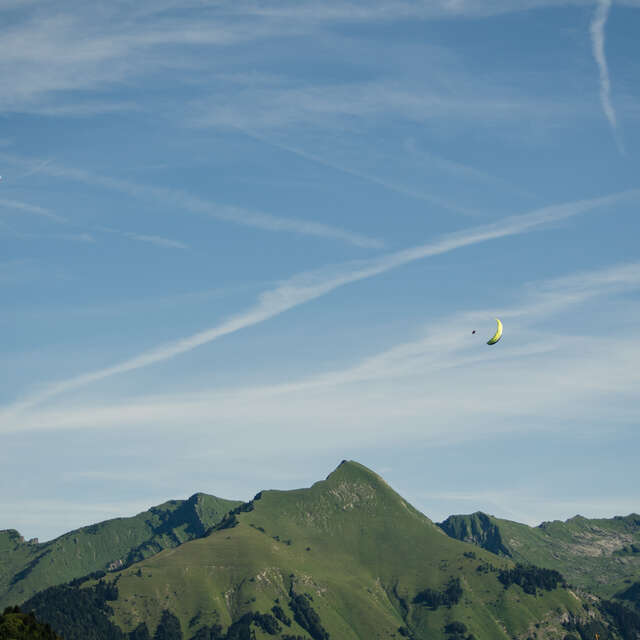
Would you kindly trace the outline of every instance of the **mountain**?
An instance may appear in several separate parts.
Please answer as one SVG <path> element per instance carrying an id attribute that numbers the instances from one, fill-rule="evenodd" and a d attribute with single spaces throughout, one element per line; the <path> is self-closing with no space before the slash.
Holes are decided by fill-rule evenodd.
<path id="1" fill-rule="evenodd" d="M 609 635 L 597 609 L 567 588 L 556 571 L 518 566 L 510 559 L 450 537 L 396 493 L 379 476 L 356 462 L 343 461 L 326 479 L 309 488 L 290 491 L 262 491 L 252 500 L 233 509 L 205 535 L 165 550 L 97 580 L 89 579 L 79 587 L 54 587 L 35 596 L 24 605 L 51 624 L 65 639 L 160 638 L 205 640 L 257 638 L 344 640 L 395 638 L 473 640 L 565 638 L 567 628 L 583 620 L 583 629 L 600 630 L 602 640 L 621 636 Z M 102 624 L 101 635 L 87 635 L 87 624 L 78 632 L 63 614 L 72 607 L 74 616 Z"/>
<path id="2" fill-rule="evenodd" d="M 198 492 L 186 500 L 172 500 L 132 517 L 113 519 L 72 531 L 48 542 L 25 541 L 16 530 L 0 530 L 0 608 L 21 603 L 35 593 L 50 586 L 63 583 L 96 571 L 107 571 L 122 567 L 201 536 L 219 521 L 225 513 L 238 505 L 239 501 L 226 500 Z"/>
<path id="3" fill-rule="evenodd" d="M 570 583 L 603 597 L 610 598 L 625 591 L 628 600 L 640 603 L 640 515 L 617 516 L 610 519 L 588 519 L 578 515 L 564 522 L 559 521 L 545 522 L 535 527 L 493 517 L 480 512 L 468 515 L 453 515 L 438 525 L 448 535 L 455 539 L 471 543 L 504 557 L 508 557 L 517 562 L 531 563 L 560 571 Z M 634 590 L 630 586 L 635 583 L 639 585 Z"/>

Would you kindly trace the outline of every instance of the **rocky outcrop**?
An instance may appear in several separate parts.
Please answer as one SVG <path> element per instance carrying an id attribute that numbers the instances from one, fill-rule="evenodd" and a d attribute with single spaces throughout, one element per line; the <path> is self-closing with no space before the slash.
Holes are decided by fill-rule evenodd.
<path id="1" fill-rule="evenodd" d="M 477 512 L 470 515 L 453 515 L 449 517 L 443 522 L 437 524 L 447 535 L 458 540 L 471 543 L 481 547 L 493 553 L 510 557 L 511 553 L 504 543 L 498 526 L 492 521 L 490 516 L 482 512 Z"/>

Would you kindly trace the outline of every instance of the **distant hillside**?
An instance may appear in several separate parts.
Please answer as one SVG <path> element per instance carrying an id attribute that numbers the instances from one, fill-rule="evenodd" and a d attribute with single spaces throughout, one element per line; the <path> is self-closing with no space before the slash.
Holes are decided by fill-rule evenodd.
<path id="1" fill-rule="evenodd" d="M 73 615 L 102 624 L 102 639 L 238 640 L 245 639 L 365 640 L 404 638 L 436 640 L 563 639 L 569 629 L 600 630 L 602 640 L 620 639 L 616 634 L 607 635 L 606 622 L 598 611 L 564 586 L 562 576 L 554 571 L 516 566 L 512 560 L 453 539 L 391 489 L 379 476 L 356 462 L 344 462 L 326 479 L 307 489 L 261 492 L 251 501 L 231 510 L 208 535 L 166 550 L 97 581 L 89 580 L 79 588 L 55 587 L 32 598 L 27 604 L 57 629 L 65 628 L 65 640 L 89 637 L 63 613 L 74 607 Z"/>
<path id="2" fill-rule="evenodd" d="M 198 492 L 187 500 L 173 500 L 152 508 L 133 517 L 113 519 L 72 531 L 46 543 L 26 542 L 15 529 L 0 531 L 0 608 L 21 603 L 35 593 L 52 585 L 60 584 L 96 571 L 109 571 L 132 563 L 201 536 L 219 521 L 226 512 L 237 506 L 241 502 L 222 499 Z"/>
<path id="3" fill-rule="evenodd" d="M 510 557 L 517 562 L 531 563 L 560 571 L 570 583 L 607 598 L 626 590 L 629 601 L 639 602 L 635 591 L 629 591 L 630 584 L 640 581 L 640 515 L 617 516 L 610 519 L 588 519 L 578 515 L 564 522 L 556 521 L 543 523 L 536 528 L 477 512 L 473 514 L 451 516 L 438 525 L 451 537 L 472 543 L 499 555 Z"/>

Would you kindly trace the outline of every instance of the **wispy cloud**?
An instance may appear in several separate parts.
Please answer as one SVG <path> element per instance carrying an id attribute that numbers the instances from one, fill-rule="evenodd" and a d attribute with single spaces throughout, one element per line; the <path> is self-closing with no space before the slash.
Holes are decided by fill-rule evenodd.
<path id="1" fill-rule="evenodd" d="M 319 5 L 311 0 L 287 1 L 271 4 L 265 3 L 259 4 L 249 0 L 233 2 L 233 11 L 246 15 L 254 15 L 291 21 L 320 22 L 377 22 L 413 18 L 427 19 L 450 18 L 469 18 L 488 17 L 503 14 L 524 12 L 537 9 L 579 6 L 588 6 L 592 0 L 521 0 L 514 2 L 507 0 L 488 0 L 482 3 L 475 0 L 435 0 L 428 2 L 415 2 L 379 0 L 373 0 L 365 4 L 332 0 Z M 629 6 L 640 6 L 639 0 L 620 0 L 621 4 Z"/>
<path id="2" fill-rule="evenodd" d="M 106 378 L 152 365 L 182 354 L 224 336 L 265 321 L 299 305 L 327 294 L 342 286 L 381 274 L 412 262 L 491 240 L 526 233 L 602 206 L 613 204 L 624 199 L 640 197 L 640 191 L 634 190 L 594 199 L 549 206 L 529 213 L 506 218 L 496 223 L 446 235 L 434 242 L 387 254 L 375 259 L 359 261 L 330 269 L 301 274 L 284 282 L 274 289 L 263 293 L 255 306 L 214 327 L 160 346 L 117 364 L 52 384 L 39 391 L 20 400 L 5 409 L 4 416 L 31 407 L 56 396 Z"/>
<path id="3" fill-rule="evenodd" d="M 83 117 L 101 113 L 142 110 L 174 116 L 177 109 L 168 103 L 149 105 L 143 92 L 135 90 L 146 82 L 159 82 L 165 87 L 179 87 L 186 70 L 191 85 L 214 95 L 202 101 L 202 90 L 194 93 L 194 103 L 203 105 L 195 119 L 218 126 L 275 127 L 313 123 L 345 124 L 354 116 L 376 118 L 383 114 L 397 114 L 414 121 L 457 118 L 482 123 L 535 118 L 549 119 L 549 113 L 574 116 L 581 103 L 566 105 L 567 99 L 554 101 L 513 93 L 512 86 L 487 87 L 487 75 L 477 87 L 475 78 L 466 72 L 455 81 L 455 91 L 441 87 L 429 90 L 417 83 L 409 90 L 390 81 L 357 82 L 331 85 L 320 82 L 307 86 L 259 87 L 248 77 L 246 92 L 229 91 L 223 82 L 211 92 L 212 77 L 221 78 L 215 56 L 206 54 L 235 46 L 248 47 L 259 40 L 318 33 L 326 23 L 386 21 L 408 18 L 468 17 L 524 10 L 530 6 L 545 6 L 552 2 L 484 3 L 443 1 L 430 3 L 392 2 L 355 3 L 334 1 L 318 6 L 309 2 L 282 2 L 260 5 L 250 2 L 192 5 L 191 11 L 173 12 L 170 21 L 161 6 L 185 9 L 182 5 L 169 3 L 145 10 L 102 8 L 97 18 L 91 5 L 69 3 L 64 11 L 55 3 L 0 29 L 8 54 L 0 62 L 0 74 L 7 88 L 0 97 L 0 111 Z M 109 100 L 104 89 L 127 87 Z M 184 102 L 178 108 L 184 117 Z"/>
<path id="4" fill-rule="evenodd" d="M 615 110 L 611 102 L 611 91 L 609 73 L 604 49 L 605 45 L 605 25 L 612 2 L 612 0 L 598 0 L 597 7 L 590 26 L 593 54 L 598 66 L 600 81 L 600 97 L 604 113 L 611 127 L 617 146 L 621 153 L 625 153 L 619 134 Z"/>
<path id="5" fill-rule="evenodd" d="M 573 301 L 581 301 L 596 295 L 600 295 L 604 292 L 614 293 L 636 287 L 640 279 L 640 263 L 629 263 L 592 271 L 588 271 L 554 279 L 536 286 L 536 307 L 543 307 L 542 311 L 545 312 L 550 301 L 561 299 L 569 299 Z"/>
<path id="6" fill-rule="evenodd" d="M 264 287 L 265 282 L 261 281 L 203 290 L 187 291 L 173 294 L 156 296 L 139 296 L 132 298 L 117 299 L 94 305 L 90 304 L 62 305 L 44 309 L 38 305 L 14 308 L 14 315 L 17 321 L 23 318 L 41 318 L 45 317 L 60 318 L 67 317 L 71 322 L 74 317 L 96 316 L 105 317 L 157 313 L 167 309 L 189 305 L 192 309 L 200 305 L 206 304 L 212 300 L 219 300 L 230 297 L 239 292 L 254 292 Z"/>
<path id="7" fill-rule="evenodd" d="M 206 66 L 200 54 L 205 47 L 218 49 L 251 43 L 263 39 L 311 33 L 326 23 L 345 22 L 380 22 L 404 19 L 472 18 L 553 6 L 587 6 L 590 0 L 533 0 L 482 2 L 467 0 L 441 0 L 434 2 L 403 2 L 375 1 L 366 4 L 333 0 L 320 5 L 309 1 L 267 3 L 241 2 L 191 3 L 167 2 L 135 8 L 115 2 L 96 10 L 95 5 L 77 2 L 46 3 L 34 9 L 34 3 L 5 0 L 9 6 L 23 9 L 1 28 L 5 54 L 0 61 L 0 73 L 3 78 L 5 89 L 0 97 L 0 110 L 48 113 L 52 115 L 83 115 L 125 109 L 140 109 L 139 96 L 129 99 L 99 100 L 94 96 L 76 95 L 69 101 L 64 92 L 97 91 L 136 78 L 150 77 L 160 71 L 181 69 L 196 74 Z M 637 6 L 637 0 L 624 0 L 624 5 Z M 322 103 L 321 93 L 314 97 Z"/>
<path id="8" fill-rule="evenodd" d="M 295 146 L 275 140 L 253 131 L 237 128 L 237 130 L 250 137 L 274 147 L 288 152 L 318 164 L 355 177 L 359 179 L 379 185 L 396 193 L 426 202 L 460 214 L 475 216 L 479 212 L 458 205 L 453 201 L 395 183 L 391 180 L 378 177 L 351 167 L 346 166 Z"/>
<path id="9" fill-rule="evenodd" d="M 160 247 L 168 248 L 189 249 L 188 245 L 181 242 L 154 235 L 144 235 L 128 232 L 124 234 L 127 237 L 154 245 Z"/>
<path id="10" fill-rule="evenodd" d="M 481 124 L 517 122 L 525 118 L 543 119 L 573 116 L 584 110 L 581 105 L 555 99 L 536 98 L 517 92 L 510 86 L 493 86 L 488 92 L 486 85 L 480 86 L 477 79 L 458 71 L 454 74 L 456 90 L 452 91 L 453 78 L 449 78 L 449 85 L 419 85 L 408 87 L 403 83 L 387 78 L 336 84 L 325 83 L 258 86 L 248 85 L 240 96 L 233 93 L 221 97 L 217 92 L 210 98 L 194 103 L 192 121 L 196 126 L 211 126 L 250 130 L 269 129 L 298 126 L 318 126 L 343 130 L 356 117 L 363 122 L 379 123 L 381 118 L 392 117 L 419 123 L 455 118 L 459 122 L 470 121 Z"/>
<path id="11" fill-rule="evenodd" d="M 63 224 L 68 222 L 67 219 L 52 212 L 48 209 L 36 205 L 14 200 L 4 198 L 0 198 L 0 207 L 11 209 L 45 217 L 56 222 Z"/>
<path id="12" fill-rule="evenodd" d="M 185 243 L 156 235 L 142 234 L 131 232 L 125 232 L 105 227 L 91 227 L 90 230 L 94 232 L 111 232 L 138 241 L 165 248 L 189 249 Z M 68 219 L 53 213 L 49 210 L 38 205 L 8 199 L 0 198 L 0 207 L 21 211 L 45 217 L 58 223 L 77 228 L 79 225 L 73 223 Z M 63 234 L 59 233 L 49 234 L 22 232 L 5 225 L 11 229 L 10 234 L 14 237 L 24 239 L 58 239 L 85 242 L 95 242 L 95 238 L 91 233 L 85 232 Z M 49 165 L 51 161 L 47 161 L 19 177 L 31 175 L 37 172 L 44 171 L 45 167 Z"/>
<path id="13" fill-rule="evenodd" d="M 216 438 L 223 438 L 227 452 L 241 452 L 249 434 L 257 452 L 295 452 L 302 445 L 298 439 L 288 437 L 306 424 L 305 447 L 312 446 L 320 453 L 369 443 L 374 432 L 376 446 L 385 446 L 400 439 L 445 446 L 493 435 L 577 429 L 584 436 L 592 424 L 606 421 L 610 430 L 621 424 L 638 422 L 640 408 L 633 400 L 640 377 L 634 362 L 640 355 L 638 340 L 558 338 L 549 349 L 522 349 L 470 359 L 458 356 L 456 366 L 450 366 L 447 349 L 440 350 L 440 367 L 432 359 L 434 344 L 429 352 L 417 351 L 412 354 L 415 361 L 426 355 L 430 362 L 420 368 L 406 356 L 404 372 L 397 368 L 380 378 L 346 379 L 343 371 L 334 371 L 334 378 L 265 387 L 218 389 L 176 396 L 167 393 L 112 402 L 62 405 L 2 418 L 2 433 L 76 429 L 151 428 L 156 435 L 180 425 L 195 437 L 199 433 L 215 433 Z M 605 367 L 609 379 L 600 374 Z"/>
<path id="14" fill-rule="evenodd" d="M 129 112 L 144 111 L 144 107 L 140 104 L 133 101 L 114 101 L 110 102 L 104 101 L 88 101 L 70 104 L 64 103 L 60 104 L 50 103 L 44 104 L 40 102 L 36 104 L 25 104 L 21 106 L 20 111 L 27 114 L 36 114 L 40 116 L 89 118 L 93 116 L 118 113 Z"/>
<path id="15" fill-rule="evenodd" d="M 52 159 L 46 159 L 46 160 L 39 162 L 34 166 L 21 174 L 11 179 L 11 183 L 16 181 L 36 174 L 42 169 L 53 161 Z"/>
<path id="16" fill-rule="evenodd" d="M 476 343 L 468 331 L 487 309 L 437 318 L 423 328 L 424 336 L 372 355 L 352 365 L 288 382 L 255 386 L 202 389 L 183 394 L 168 393 L 99 402 L 66 402 L 54 407 L 31 410 L 2 421 L 0 432 L 103 430 L 125 429 L 143 436 L 145 429 L 171 438 L 177 423 L 190 437 L 181 439 L 179 460 L 191 468 L 217 460 L 224 469 L 225 460 L 241 460 L 248 468 L 267 460 L 288 460 L 311 447 L 318 456 L 338 458 L 351 448 L 361 456 L 363 446 L 409 449 L 444 447 L 477 441 L 496 435 L 514 436 L 552 430 L 572 438 L 588 435 L 594 423 L 598 435 L 622 422 L 635 424 L 640 416 L 636 390 L 640 382 L 640 341 L 634 332 L 605 335 L 554 335 L 552 328 L 557 314 L 598 296 L 607 296 L 609 309 L 616 313 L 611 294 L 640 289 L 640 263 L 616 265 L 529 284 L 512 306 L 491 310 L 507 319 L 507 334 L 498 351 Z M 616 501 L 574 497 L 558 499 L 551 481 L 532 493 L 530 485 L 496 490 L 490 482 L 467 490 L 429 493 L 402 491 L 424 513 L 441 520 L 453 512 L 483 511 L 533 525 L 544 519 L 565 518 L 578 512 L 588 516 L 611 516 L 638 510 L 637 498 L 621 496 Z M 40 503 L 21 501 L 22 511 L 12 502 L 4 504 L 7 523 L 42 534 L 43 521 L 30 514 L 44 511 L 47 530 L 61 532 L 112 514 L 72 508 L 62 511 L 73 516 L 66 520 L 53 518 L 53 503 L 43 499 Z M 64 481 L 109 479 L 109 473 L 82 471 Z M 128 506 L 114 505 L 114 516 L 131 512 Z M 213 433 L 216 442 L 224 442 L 224 451 L 209 448 Z M 265 485 L 260 480 L 245 491 L 250 496 Z M 305 424 L 305 441 L 295 436 Z M 246 449 L 247 438 L 256 446 Z M 170 460 L 176 453 L 164 452 Z"/>
<path id="17" fill-rule="evenodd" d="M 268 385 L 203 390 L 179 395 L 163 394 L 101 405 L 62 406 L 4 416 L 1 432 L 32 430 L 150 426 L 155 430 L 172 429 L 176 421 L 195 432 L 213 428 L 231 452 L 241 449 L 249 431 L 261 452 L 272 447 L 294 451 L 299 442 L 286 437 L 290 430 L 297 430 L 302 420 L 311 428 L 305 444 L 312 440 L 318 451 L 351 446 L 375 429 L 378 444 L 401 436 L 444 446 L 487 435 L 557 428 L 559 420 L 567 430 L 578 419 L 582 434 L 590 421 L 606 419 L 609 426 L 639 418 L 640 406 L 632 400 L 640 380 L 636 363 L 640 353 L 640 341 L 634 336 L 602 336 L 554 335 L 552 331 L 537 329 L 539 323 L 586 300 L 640 288 L 640 263 L 631 263 L 531 285 L 528 292 L 512 306 L 496 311 L 508 321 L 510 341 L 501 343 L 500 350 L 490 350 L 468 334 L 470 325 L 489 310 L 478 309 L 469 313 L 439 318 L 424 328 L 424 338 L 402 343 L 347 367 L 295 381 Z M 581 299 L 571 295 L 580 281 Z"/>
<path id="18" fill-rule="evenodd" d="M 217 50 L 266 38 L 301 32 L 303 24 L 279 23 L 275 20 L 258 20 L 247 13 L 241 18 L 225 6 L 179 3 L 142 3 L 140 8 L 115 2 L 98 8 L 94 5 L 73 1 L 40 4 L 35 11 L 27 2 L 19 2 L 22 9 L 0 27 L 5 54 L 0 61 L 0 72 L 5 88 L 0 97 L 0 111 L 82 116 L 122 110 L 140 110 L 143 100 L 135 90 L 133 99 L 100 99 L 83 92 L 99 91 L 104 97 L 104 90 L 124 83 L 134 78 L 147 78 L 161 71 L 178 71 L 196 74 L 208 65 L 199 54 L 204 49 Z M 77 92 L 71 100 L 64 95 L 69 92 Z"/>
<path id="19" fill-rule="evenodd" d="M 535 196 L 530 192 L 526 191 L 520 187 L 513 185 L 506 180 L 488 173 L 477 168 L 461 162 L 448 159 L 426 150 L 420 148 L 414 139 L 409 139 L 404 142 L 404 148 L 415 157 L 425 160 L 428 163 L 454 176 L 468 180 L 496 186 L 518 194 L 530 197 Z"/>
<path id="20" fill-rule="evenodd" d="M 263 212 L 230 205 L 216 204 L 181 190 L 142 185 L 125 180 L 98 175 L 82 170 L 51 163 L 40 170 L 50 176 L 76 181 L 126 194 L 138 199 L 159 203 L 175 207 L 177 211 L 186 211 L 241 225 L 272 231 L 288 232 L 343 241 L 353 245 L 365 248 L 379 248 L 384 245 L 381 240 L 337 227 L 317 222 L 276 216 Z M 5 160 L 18 164 L 24 164 L 26 160 L 7 154 L 0 154 Z"/>
<path id="21" fill-rule="evenodd" d="M 10 228 L 10 231 L 4 234 L 20 239 L 27 240 L 39 239 L 50 240 L 61 240 L 85 243 L 95 243 L 95 237 L 88 233 L 53 233 L 49 234 L 39 233 L 27 233 L 18 231 Z"/>
<path id="22" fill-rule="evenodd" d="M 95 228 L 96 230 L 107 233 L 114 234 L 134 240 L 150 244 L 162 248 L 175 248 L 185 250 L 189 249 L 188 245 L 182 242 L 156 235 L 141 234 L 128 231 L 122 231 L 110 227 L 100 226 Z"/>
<path id="23" fill-rule="evenodd" d="M 87 64 L 82 62 L 82 55 L 95 64 L 96 54 L 100 51 L 104 57 L 109 57 L 105 47 L 97 46 L 93 56 L 82 50 L 75 52 L 78 48 L 78 42 L 68 50 L 67 56 L 63 56 L 62 43 L 74 25 L 73 20 L 64 18 L 60 15 L 43 17 L 42 15 L 16 23 L 3 30 L 3 38 L 7 46 L 7 56 L 3 59 L 0 69 L 12 88 L 10 92 L 3 93 L 0 109 L 4 111 L 19 110 L 26 105 L 32 108 L 43 94 L 62 89 L 72 89 L 91 86 L 95 80 L 87 76 L 86 71 L 78 73 Z M 102 79 L 109 77 L 102 73 Z M 78 74 L 74 80 L 74 71 Z M 75 57 L 77 64 L 73 64 Z"/>
<path id="24" fill-rule="evenodd" d="M 498 315 L 508 324 L 517 324 L 522 332 L 522 326 L 532 326 L 541 318 L 552 317 L 565 310 L 601 296 L 609 296 L 640 289 L 640 262 L 609 266 L 602 269 L 578 273 L 527 286 L 525 297 L 514 306 L 491 310 L 479 309 L 439 319 L 435 324 L 426 328 L 420 339 L 403 343 L 364 359 L 354 366 L 313 376 L 298 382 L 269 386 L 254 391 L 268 395 L 281 395 L 380 380 L 390 381 L 396 378 L 420 378 L 444 370 L 473 366 L 489 357 L 485 352 L 470 351 L 469 328 L 483 322 L 493 314 Z M 501 362 L 552 353 L 562 347 L 566 354 L 573 349 L 584 350 L 585 338 L 548 335 L 542 343 L 526 341 L 520 346 L 508 347 L 501 357 Z M 624 385 L 603 380 L 600 389 L 630 389 L 633 383 Z"/>

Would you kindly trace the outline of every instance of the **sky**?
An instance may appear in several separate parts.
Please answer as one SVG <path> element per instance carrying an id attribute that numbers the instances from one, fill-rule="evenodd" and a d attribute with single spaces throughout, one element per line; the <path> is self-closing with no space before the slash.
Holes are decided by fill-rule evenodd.
<path id="1" fill-rule="evenodd" d="M 185 0 L 82 2 L 75 0 L 0 0 L 0 330 L 0 525 L 46 541 L 74 528 L 201 492 L 247 501 L 262 489 L 302 488 L 326 477 L 344 458 L 366 464 L 433 521 L 478 510 L 531 525 L 574 516 L 607 517 L 640 511 L 640 392 L 640 179 L 637 171 L 640 145 L 640 0 L 429 0 L 419 1 Z M 498 316 L 505 326 L 501 342 L 488 347 Z"/>

